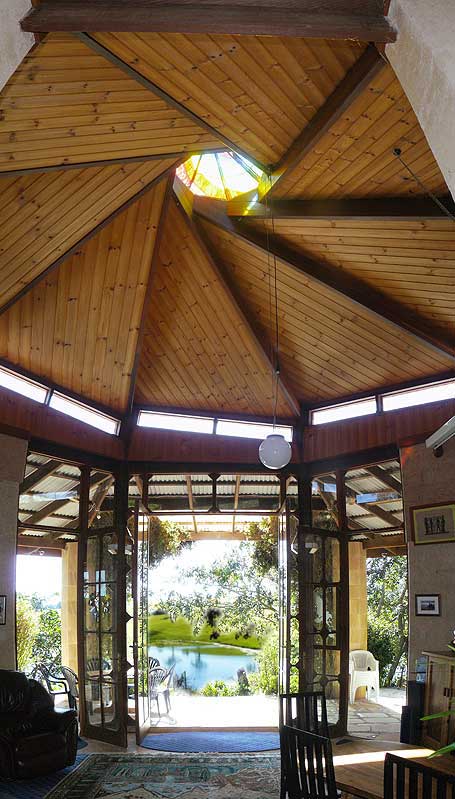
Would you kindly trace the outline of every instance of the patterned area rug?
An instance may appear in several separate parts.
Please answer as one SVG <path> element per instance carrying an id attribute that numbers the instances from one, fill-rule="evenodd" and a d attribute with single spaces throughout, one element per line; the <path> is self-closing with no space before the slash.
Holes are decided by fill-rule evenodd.
<path id="1" fill-rule="evenodd" d="M 75 770 L 83 761 L 88 756 L 84 754 L 77 756 L 75 765 L 49 775 L 39 777 L 29 780 L 13 781 L 0 778 L 0 799 L 43 799 L 53 787 L 60 783 L 65 776 Z"/>
<path id="2" fill-rule="evenodd" d="M 146 755 L 128 755 L 94 754 L 88 756 L 81 766 L 69 775 L 47 795 L 46 799 L 183 799 L 273 799 L 278 799 L 280 791 L 280 765 L 279 754 L 233 755 L 211 754 L 156 754 Z"/>

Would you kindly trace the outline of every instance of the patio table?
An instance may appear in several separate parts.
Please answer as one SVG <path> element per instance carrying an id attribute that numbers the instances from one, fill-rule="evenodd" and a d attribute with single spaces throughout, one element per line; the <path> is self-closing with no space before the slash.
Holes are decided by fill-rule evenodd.
<path id="1" fill-rule="evenodd" d="M 351 796 L 366 799 L 384 799 L 383 785 L 384 761 L 386 752 L 392 752 L 404 758 L 411 758 L 416 762 L 421 762 L 434 768 L 455 776 L 455 757 L 445 756 L 428 761 L 428 755 L 434 750 L 393 742 L 356 740 L 345 738 L 333 743 L 334 764 L 337 786 Z"/>

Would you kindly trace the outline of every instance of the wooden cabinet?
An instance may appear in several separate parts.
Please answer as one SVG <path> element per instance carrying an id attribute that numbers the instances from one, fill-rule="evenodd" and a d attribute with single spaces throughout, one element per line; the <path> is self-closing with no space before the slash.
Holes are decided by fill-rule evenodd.
<path id="1" fill-rule="evenodd" d="M 425 716 L 450 710 L 455 710 L 455 656 L 439 652 L 423 652 L 428 658 L 427 682 L 425 688 Z M 422 743 L 431 748 L 439 748 L 455 740 L 455 717 L 451 717 L 431 720 L 423 723 Z"/>

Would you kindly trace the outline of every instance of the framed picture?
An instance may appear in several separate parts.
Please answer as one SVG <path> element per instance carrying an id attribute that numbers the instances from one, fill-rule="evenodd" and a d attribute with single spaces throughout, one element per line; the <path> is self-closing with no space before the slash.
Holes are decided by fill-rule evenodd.
<path id="1" fill-rule="evenodd" d="M 443 504 L 439 503 L 433 505 L 421 506 L 417 506 L 410 509 L 412 525 L 412 537 L 415 544 L 420 544 L 441 543 L 455 541 L 455 502 Z"/>
<path id="2" fill-rule="evenodd" d="M 0 595 L 0 625 L 5 625 L 6 623 L 6 596 L 4 595 Z"/>
<path id="3" fill-rule="evenodd" d="M 416 595 L 415 599 L 416 605 L 416 616 L 440 616 L 440 594 L 435 594 L 433 595 Z"/>

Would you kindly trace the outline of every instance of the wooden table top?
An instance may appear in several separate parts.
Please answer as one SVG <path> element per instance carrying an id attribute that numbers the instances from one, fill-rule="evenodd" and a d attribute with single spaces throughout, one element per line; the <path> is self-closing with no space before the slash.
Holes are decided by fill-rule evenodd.
<path id="1" fill-rule="evenodd" d="M 455 775 L 455 757 L 444 756 L 428 761 L 428 756 L 433 750 L 393 742 L 341 739 L 347 743 L 333 741 L 333 755 L 337 785 L 342 790 L 355 796 L 365 799 L 384 799 L 383 786 L 384 761 L 386 752 L 393 752 L 404 758 L 410 758 L 438 770 Z"/>

